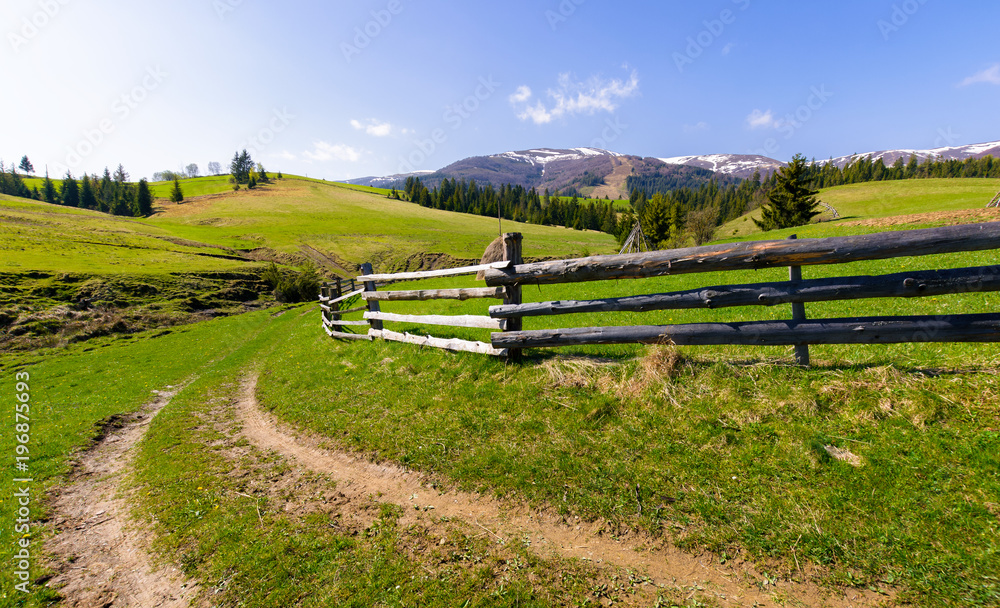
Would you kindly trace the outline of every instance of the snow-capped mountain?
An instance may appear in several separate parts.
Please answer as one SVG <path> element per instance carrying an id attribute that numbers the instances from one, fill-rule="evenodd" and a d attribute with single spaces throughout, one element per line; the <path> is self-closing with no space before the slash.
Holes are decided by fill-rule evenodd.
<path id="1" fill-rule="evenodd" d="M 711 155 L 671 157 L 672 158 L 660 158 L 661 161 L 668 164 L 698 167 L 737 178 L 749 178 L 758 170 L 763 178 L 787 164 L 768 157 L 757 155 L 713 154 Z"/>
<path id="2" fill-rule="evenodd" d="M 832 162 L 837 166 L 843 168 L 850 160 L 871 157 L 872 162 L 881 158 L 886 166 L 890 166 L 901 158 L 904 163 L 908 162 L 911 156 L 916 156 L 918 162 L 922 162 L 929 158 L 940 160 L 965 160 L 969 158 L 980 158 L 989 155 L 1000 158 L 1000 141 L 958 146 L 945 147 L 923 150 L 902 149 L 877 151 L 838 157 L 828 161 L 816 161 L 822 164 Z"/>
<path id="3" fill-rule="evenodd" d="M 670 187 L 694 187 L 712 180 L 722 183 L 748 178 L 759 171 L 763 178 L 785 166 L 785 162 L 759 155 L 719 154 L 662 158 L 642 157 L 595 148 L 582 147 L 566 149 L 539 148 L 466 158 L 436 171 L 426 171 L 383 177 L 372 177 L 348 180 L 348 183 L 390 188 L 400 187 L 408 176 L 419 176 L 428 188 L 437 187 L 444 179 L 475 180 L 478 185 L 490 184 L 498 188 L 507 184 L 553 191 L 574 192 L 593 197 L 627 198 L 629 191 L 629 181 L 654 179 L 658 184 L 669 183 Z M 920 163 L 929 158 L 944 160 L 978 158 L 991 154 L 1000 158 L 1000 141 L 922 150 L 899 149 L 871 152 L 815 161 L 820 164 L 831 162 L 842 168 L 851 160 L 871 156 L 873 161 L 881 158 L 888 167 L 901 158 L 905 164 L 914 155 Z"/>
<path id="4" fill-rule="evenodd" d="M 430 170 L 423 170 L 410 173 L 393 175 L 380 177 L 372 176 L 342 180 L 342 182 L 354 185 L 359 185 L 382 188 L 391 188 L 396 187 L 405 182 L 406 178 L 411 177 L 418 177 L 422 178 L 434 172 Z"/>

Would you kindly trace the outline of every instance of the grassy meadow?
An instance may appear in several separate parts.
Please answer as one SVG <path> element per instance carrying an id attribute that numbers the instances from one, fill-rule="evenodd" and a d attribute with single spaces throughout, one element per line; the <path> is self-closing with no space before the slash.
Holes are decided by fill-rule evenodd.
<path id="1" fill-rule="evenodd" d="M 37 492 L 54 492 L 69 471 L 73 453 L 87 445 L 104 419 L 141 408 L 153 391 L 194 379 L 154 421 L 140 446 L 130 486 L 135 517 L 154 531 L 156 553 L 199 581 L 215 605 L 351 606 L 594 606 L 648 596 L 648 605 L 714 605 L 709 591 L 665 589 L 650 595 L 584 563 L 539 558 L 524 547 L 505 547 L 499 554 L 483 539 L 459 532 L 441 545 L 424 530 L 401 527 L 398 510 L 373 498 L 371 522 L 359 534 L 337 525 L 336 512 L 302 506 L 337 489 L 322 479 L 301 478 L 284 460 L 251 449 L 236 431 L 230 404 L 242 374 L 257 369 L 260 405 L 289 423 L 322 435 L 334 447 L 426 472 L 444 486 L 477 490 L 598 523 L 612 536 L 666 539 L 694 553 L 707 551 L 721 563 L 751 563 L 768 577 L 879 591 L 889 605 L 1000 606 L 1000 352 L 995 345 L 813 346 L 810 369 L 792 366 L 792 348 L 600 346 L 528 351 L 523 364 L 390 343 L 343 343 L 324 336 L 315 304 L 276 307 L 184 326 L 89 339 L 42 350 L 0 353 L 4 391 L 12 395 L 16 370 L 31 373 L 33 470 Z M 218 194 L 178 205 L 162 204 L 153 217 L 135 221 L 0 197 L 5 294 L 14 299 L 31 274 L 94 273 L 104 276 L 234 272 L 263 265 L 236 255 L 256 247 L 292 256 L 305 244 L 352 263 L 373 261 L 389 270 L 430 252 L 473 260 L 496 233 L 496 220 L 420 208 L 350 187 L 291 177 L 259 191 Z M 761 235 L 735 224 L 716 233 L 729 239 L 833 236 L 933 225 L 935 217 L 889 227 L 854 223 L 900 215 L 980 209 L 1000 187 L 996 180 L 918 180 L 833 188 L 820 197 L 837 207 L 844 219 Z M 524 288 L 525 301 L 596 298 L 785 279 L 788 271 L 777 269 Z M 525 328 L 788 319 L 789 306 L 526 318 Z M 809 317 L 996 312 L 1000 297 L 979 293 L 929 298 L 807 304 Z M 615 250 L 608 235 L 504 222 L 504 231 L 522 231 L 526 257 L 569 257 Z M 997 264 L 997 251 L 804 268 L 805 278 Z M 485 314 L 486 302 L 383 303 L 383 311 L 407 313 Z M 0 572 L 0 606 L 48 606 L 56 596 L 40 585 L 30 597 L 11 593 L 11 572 Z M 390 324 L 390 329 L 489 341 L 487 331 Z M 12 521 L 11 474 L 4 472 L 0 509 L 2 521 Z M 471 277 L 407 283 L 403 288 L 473 286 Z M 31 541 L 42 542 L 49 528 L 38 526 Z M 4 433 L 2 449 L 10 454 L 14 440 Z M 45 517 L 41 500 L 32 518 Z M 9 407 L 3 423 L 15 423 Z"/>

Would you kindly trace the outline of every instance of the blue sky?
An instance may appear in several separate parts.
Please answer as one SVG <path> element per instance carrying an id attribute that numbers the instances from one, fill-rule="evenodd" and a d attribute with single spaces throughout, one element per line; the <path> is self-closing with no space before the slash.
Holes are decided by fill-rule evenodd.
<path id="1" fill-rule="evenodd" d="M 210 160 L 227 165 L 235 150 L 246 146 L 269 170 L 335 179 L 439 168 L 467 156 L 543 147 L 595 146 L 634 155 L 660 157 L 720 153 L 762 153 L 785 161 L 798 152 L 817 159 L 889 148 L 926 148 L 1000 140 L 1000 54 L 995 29 L 1000 20 L 1000 3 L 992 1 L 880 0 L 825 2 L 768 2 L 763 0 L 647 1 L 556 0 L 453 3 L 431 0 L 379 0 L 348 2 L 237 0 L 180 0 L 152 3 L 93 0 L 6 0 L 0 8 L 2 73 L 0 158 L 10 163 L 27 153 L 39 172 L 98 172 L 123 162 L 133 179 L 196 162 L 204 173 Z"/>

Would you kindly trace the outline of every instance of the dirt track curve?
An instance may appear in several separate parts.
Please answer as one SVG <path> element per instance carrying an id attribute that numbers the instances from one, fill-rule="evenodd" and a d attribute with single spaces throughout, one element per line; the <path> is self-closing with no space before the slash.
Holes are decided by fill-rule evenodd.
<path id="1" fill-rule="evenodd" d="M 452 517 L 483 529 L 499 540 L 514 541 L 530 538 L 532 550 L 572 558 L 587 558 L 595 563 L 643 571 L 658 584 L 705 589 L 724 606 L 784 606 L 793 605 L 838 607 L 848 608 L 879 605 L 888 598 L 872 592 L 853 590 L 835 595 L 816 585 L 780 581 L 762 590 L 748 573 L 716 564 L 711 556 L 697 557 L 668 546 L 632 548 L 625 543 L 600 534 L 597 526 L 567 524 L 559 517 L 509 505 L 482 496 L 459 492 L 440 492 L 423 483 L 419 475 L 396 466 L 375 464 L 344 454 L 321 449 L 319 438 L 293 432 L 270 415 L 259 409 L 255 394 L 257 375 L 250 375 L 243 380 L 237 408 L 245 436 L 257 447 L 274 451 L 313 471 L 328 475 L 338 483 L 338 489 L 351 500 L 362 500 L 375 494 L 379 500 L 404 506 L 404 523 L 427 523 L 431 518 Z"/>
<path id="2" fill-rule="evenodd" d="M 69 483 L 52 499 L 53 525 L 56 535 L 45 543 L 55 576 L 47 583 L 64 597 L 62 605 L 83 608 L 185 608 L 191 605 L 198 592 L 197 585 L 185 580 L 176 569 L 166 569 L 155 566 L 149 557 L 144 532 L 129 526 L 126 499 L 120 496 L 121 480 L 131 461 L 133 449 L 143 436 L 151 420 L 184 387 L 168 387 L 168 391 L 156 391 L 157 397 L 135 414 L 106 422 L 104 434 L 93 447 L 80 455 Z"/>

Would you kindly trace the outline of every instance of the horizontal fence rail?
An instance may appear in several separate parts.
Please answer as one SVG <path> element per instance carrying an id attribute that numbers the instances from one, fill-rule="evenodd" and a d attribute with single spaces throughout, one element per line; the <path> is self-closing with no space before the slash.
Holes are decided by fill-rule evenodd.
<path id="1" fill-rule="evenodd" d="M 658 310 L 703 309 L 758 305 L 771 306 L 780 304 L 897 297 L 906 298 L 993 291 L 1000 291 L 1000 266 L 912 272 L 877 276 L 838 277 L 787 282 L 774 282 L 727 286 L 716 286 L 676 292 L 581 301 L 557 301 L 495 306 L 490 306 L 490 317 L 503 319 L 507 318 L 601 312 L 642 312 Z"/>
<path id="2" fill-rule="evenodd" d="M 361 296 L 366 300 L 391 301 L 422 301 L 442 299 L 460 300 L 477 299 L 504 299 L 504 287 L 489 287 L 487 288 L 451 289 L 429 290 L 391 291 L 382 291 L 364 292 Z"/>
<path id="3" fill-rule="evenodd" d="M 357 280 L 366 282 L 392 282 L 433 278 L 458 276 L 476 273 L 493 269 L 500 269 L 509 267 L 513 263 L 510 261 L 503 261 L 494 263 L 448 269 L 388 274 L 369 274 L 357 277 Z"/>
<path id="4" fill-rule="evenodd" d="M 667 275 L 837 263 L 995 249 L 1000 247 L 1000 222 L 985 223 L 918 230 L 878 233 L 866 235 L 812 239 L 746 242 L 633 254 L 594 256 L 585 258 L 515 265 L 509 268 L 487 270 L 485 274 L 486 284 L 492 286 L 518 284 L 552 284 L 630 278 L 646 278 Z"/>
<path id="5" fill-rule="evenodd" d="M 493 334 L 493 347 L 541 348 L 574 345 L 621 344 L 628 343 L 686 345 L 740 345 L 777 346 L 823 344 L 883 344 L 919 342 L 1000 342 L 1000 314 L 980 314 L 976 315 L 953 315 L 939 318 L 922 316 L 908 317 L 880 317 L 802 321 L 783 321 L 683 324 L 659 326 L 628 326 L 527 331 Z"/>

